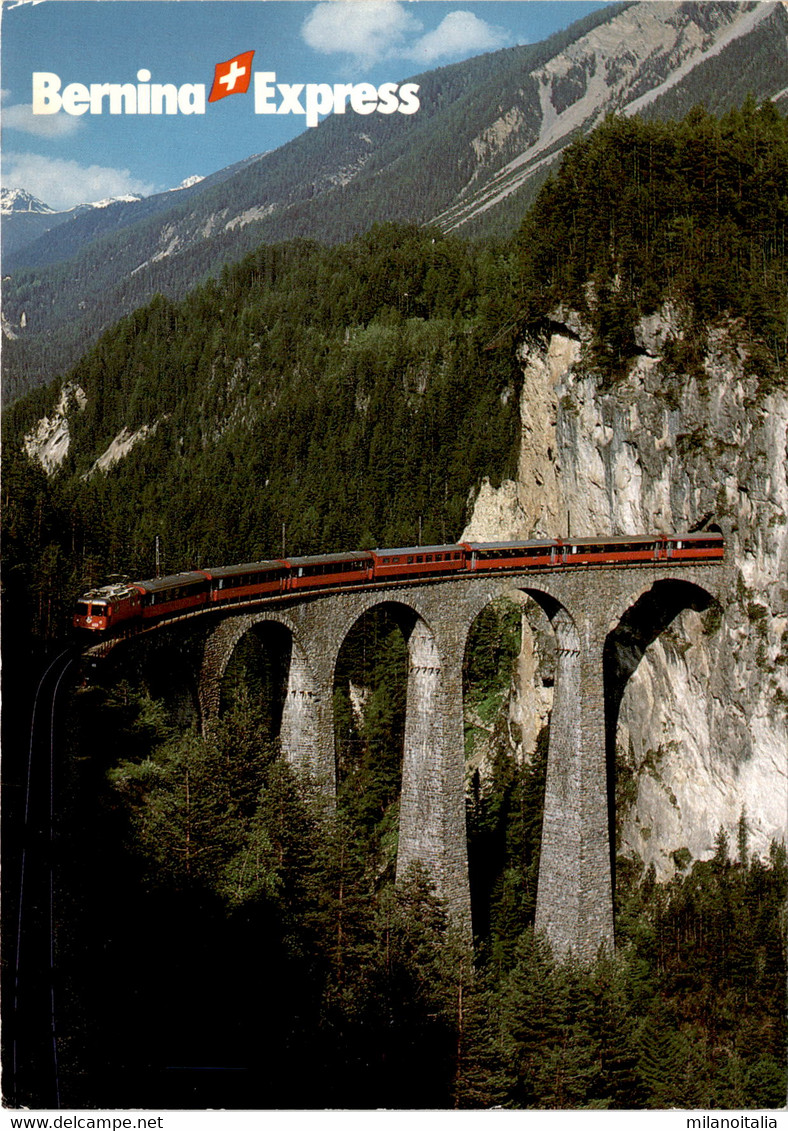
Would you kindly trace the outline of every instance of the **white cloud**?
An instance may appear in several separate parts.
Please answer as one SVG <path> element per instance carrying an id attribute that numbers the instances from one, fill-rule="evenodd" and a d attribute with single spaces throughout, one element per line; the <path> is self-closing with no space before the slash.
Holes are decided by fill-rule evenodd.
<path id="1" fill-rule="evenodd" d="M 369 65 L 386 60 L 402 59 L 430 65 L 439 59 L 456 59 L 503 46 L 508 42 L 508 34 L 501 29 L 487 23 L 468 11 L 457 10 L 447 13 L 436 30 L 422 34 L 424 25 L 398 0 L 321 0 L 314 8 L 303 24 L 302 35 L 308 46 L 320 53 L 350 55 L 358 63 Z"/>
<path id="2" fill-rule="evenodd" d="M 424 35 L 414 44 L 410 54 L 411 58 L 425 64 L 430 64 L 442 58 L 457 58 L 500 48 L 507 43 L 508 37 L 505 31 L 487 23 L 468 11 L 456 10 L 446 15 L 437 29 Z"/>
<path id="3" fill-rule="evenodd" d="M 421 30 L 422 24 L 396 0 L 365 0 L 364 4 L 352 0 L 326 0 L 316 5 L 303 24 L 302 33 L 305 42 L 314 50 L 327 54 L 350 54 L 362 63 L 370 64 L 401 55 L 406 45 L 406 37 Z"/>
<path id="4" fill-rule="evenodd" d="M 67 114 L 33 115 L 31 105 L 25 104 L 16 104 L 3 109 L 2 114 L 2 124 L 4 129 L 12 129 L 43 137 L 51 138 L 71 135 L 81 128 L 82 122 L 80 117 Z"/>
<path id="5" fill-rule="evenodd" d="M 142 181 L 132 175 L 129 170 L 104 167 L 99 165 L 83 166 L 73 160 L 51 159 L 35 154 L 8 152 L 4 154 L 2 177 L 4 188 L 22 187 L 51 207 L 60 210 L 68 209 L 78 204 L 129 194 L 149 195 L 156 190 L 156 186 Z"/>

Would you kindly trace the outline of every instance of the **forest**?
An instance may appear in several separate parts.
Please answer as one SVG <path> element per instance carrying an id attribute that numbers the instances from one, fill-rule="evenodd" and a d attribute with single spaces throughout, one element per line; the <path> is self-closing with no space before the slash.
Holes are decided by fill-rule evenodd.
<path id="1" fill-rule="evenodd" d="M 543 42 L 508 48 L 415 76 L 425 101 L 418 114 L 403 122 L 375 114 L 365 124 L 363 134 L 344 128 L 347 119 L 328 117 L 318 130 L 307 130 L 288 144 L 243 163 L 218 185 L 214 176 L 169 204 L 167 228 L 177 233 L 175 253 L 161 256 L 161 220 L 151 213 L 156 205 L 142 201 L 125 211 L 120 208 L 95 222 L 102 230 L 86 244 L 86 216 L 3 262 L 12 273 L 5 286 L 5 315 L 16 326 L 24 310 L 27 332 L 6 343 L 3 360 L 7 394 L 17 395 L 45 382 L 49 373 L 60 372 L 91 347 L 102 330 L 159 293 L 175 300 L 261 245 L 309 237 L 329 246 L 344 243 L 368 231 L 382 217 L 401 223 L 424 223 L 448 205 L 475 170 L 471 139 L 489 124 L 491 110 L 503 99 L 520 99 L 524 74 L 612 15 L 610 7 L 593 13 Z M 249 210 L 260 213 L 263 217 L 224 227 L 216 221 L 228 207 L 235 216 Z M 538 101 L 534 81 L 530 81 L 525 131 L 533 128 Z M 502 164 L 510 154 L 504 147 L 489 168 Z M 211 239 L 199 235 L 211 229 Z"/>
<path id="2" fill-rule="evenodd" d="M 469 773 L 466 804 L 475 947 L 465 951 L 422 869 L 394 885 L 407 648 L 385 613 L 365 619 L 343 649 L 334 689 L 339 795 L 334 809 L 277 754 L 276 717 L 282 682 L 281 643 L 250 634 L 224 678 L 222 719 L 209 734 L 199 734 L 185 689 L 169 687 L 179 662 L 168 646 L 82 672 L 63 713 L 58 787 L 57 939 L 63 1096 L 67 1106 L 445 1108 L 771 1108 L 785 1103 L 786 849 L 775 842 L 764 859 L 749 847 L 748 815 L 742 812 L 735 846 L 721 830 L 711 860 L 676 853 L 674 878 L 662 882 L 634 856 L 616 862 L 616 952 L 587 967 L 554 957 L 533 926 L 548 731 L 530 760 L 515 760 L 499 732 L 519 648 L 519 616 L 496 607 L 480 620 L 465 655 L 465 703 L 492 731 L 484 773 Z M 749 103 L 719 118 L 697 108 L 679 123 L 610 118 L 589 138 L 574 143 L 511 239 L 463 241 L 414 224 L 384 223 L 336 247 L 298 239 L 260 247 L 177 301 L 159 296 L 113 325 L 66 375 L 69 452 L 49 473 L 28 452 L 39 419 L 54 414 L 63 382 L 30 393 L 3 414 L 3 644 L 16 662 L 5 676 L 4 781 L 12 818 L 24 793 L 26 713 L 42 666 L 67 638 L 70 607 L 78 594 L 113 575 L 154 576 L 158 541 L 163 572 L 309 552 L 453 541 L 466 523 L 480 481 L 514 476 L 520 435 L 518 340 L 547 331 L 557 303 L 574 304 L 594 330 L 585 364 L 601 385 L 615 383 L 633 353 L 636 318 L 669 300 L 691 312 L 688 332 L 665 347 L 688 380 L 714 320 L 736 320 L 760 380 L 759 397 L 788 384 L 787 126 L 773 106 Z M 121 461 L 96 465 L 119 435 L 146 432 Z"/>

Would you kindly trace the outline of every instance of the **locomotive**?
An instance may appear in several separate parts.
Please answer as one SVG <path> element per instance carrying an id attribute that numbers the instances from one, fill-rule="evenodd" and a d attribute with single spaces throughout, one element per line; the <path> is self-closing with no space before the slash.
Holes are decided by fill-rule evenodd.
<path id="1" fill-rule="evenodd" d="M 88 591 L 78 600 L 73 618 L 74 629 L 92 632 L 135 631 L 149 624 L 212 608 L 217 609 L 263 598 L 382 583 L 404 583 L 478 573 L 522 572 L 543 569 L 660 564 L 667 562 L 701 563 L 722 560 L 724 553 L 723 534 L 709 531 L 691 534 L 609 538 L 480 543 L 463 542 L 451 545 L 410 547 L 286 558 L 200 570 L 144 581 L 121 582 Z"/>

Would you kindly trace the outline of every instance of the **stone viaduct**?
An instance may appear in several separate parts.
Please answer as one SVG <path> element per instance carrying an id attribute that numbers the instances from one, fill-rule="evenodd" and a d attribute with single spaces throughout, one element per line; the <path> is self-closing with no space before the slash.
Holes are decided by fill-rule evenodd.
<path id="1" fill-rule="evenodd" d="M 500 576 L 478 575 L 289 597 L 226 613 L 208 634 L 199 682 L 199 703 L 204 728 L 218 712 L 222 675 L 239 640 L 255 625 L 271 621 L 288 629 L 293 642 L 280 742 L 286 759 L 314 776 L 329 795 L 336 791 L 332 698 L 337 658 L 348 633 L 365 612 L 385 603 L 395 615 L 408 645 L 409 661 L 397 872 L 399 878 L 414 860 L 426 864 L 453 918 L 469 939 L 471 930 L 465 818 L 465 779 L 462 668 L 466 644 L 472 624 L 488 602 L 506 596 L 524 604 L 529 596 L 540 606 L 554 631 L 557 653 L 549 745 L 536 920 L 558 954 L 571 951 L 583 961 L 593 960 L 600 947 L 613 948 L 612 853 L 608 766 L 623 687 L 648 645 L 684 607 L 701 609 L 721 597 L 725 569 L 719 564 L 659 565 L 550 569 Z"/>

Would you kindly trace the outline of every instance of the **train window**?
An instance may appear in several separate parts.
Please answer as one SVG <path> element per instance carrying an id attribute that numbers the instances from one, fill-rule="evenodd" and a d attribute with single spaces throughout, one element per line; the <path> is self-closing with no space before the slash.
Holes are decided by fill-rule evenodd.
<path id="1" fill-rule="evenodd" d="M 77 615 L 85 616 L 90 615 L 90 605 L 85 602 L 78 602 L 76 607 L 76 611 Z"/>
<path id="2" fill-rule="evenodd" d="M 414 560 L 413 556 L 408 556 L 407 559 L 407 564 L 412 564 Z"/>
<path id="3" fill-rule="evenodd" d="M 422 563 L 424 559 L 424 555 L 417 555 L 415 559 L 417 563 Z"/>

